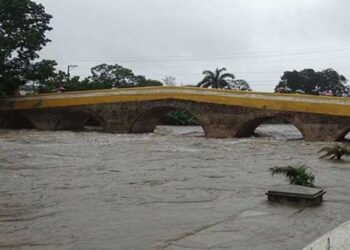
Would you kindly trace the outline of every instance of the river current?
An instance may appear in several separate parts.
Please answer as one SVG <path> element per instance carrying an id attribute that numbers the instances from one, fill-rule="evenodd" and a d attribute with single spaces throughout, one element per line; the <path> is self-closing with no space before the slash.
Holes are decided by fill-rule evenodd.
<path id="1" fill-rule="evenodd" d="M 256 249 L 299 249 L 329 230 L 350 219 L 350 160 L 346 159 L 340 163 L 318 158 L 318 151 L 324 146 L 332 144 L 304 142 L 299 132 L 289 125 L 264 125 L 259 128 L 259 137 L 240 139 L 205 139 L 200 127 L 183 127 L 159 126 L 154 134 L 110 134 L 95 132 L 54 132 L 30 130 L 0 130 L 0 249 L 131 249 Z M 287 182 L 283 177 L 272 177 L 267 170 L 271 167 L 306 163 L 316 178 L 315 184 L 327 190 L 322 206 L 314 208 L 299 208 L 268 204 L 265 193 L 269 186 Z"/>

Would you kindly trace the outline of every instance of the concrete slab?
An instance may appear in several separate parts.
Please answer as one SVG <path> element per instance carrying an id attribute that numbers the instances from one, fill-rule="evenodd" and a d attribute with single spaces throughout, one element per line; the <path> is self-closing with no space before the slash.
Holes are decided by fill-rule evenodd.
<path id="1" fill-rule="evenodd" d="M 326 192 L 322 189 L 318 188 L 307 187 L 298 185 L 275 185 L 270 188 L 267 192 L 268 200 L 272 202 L 291 202 L 304 204 L 309 205 L 318 205 L 322 202 L 323 196 Z"/>

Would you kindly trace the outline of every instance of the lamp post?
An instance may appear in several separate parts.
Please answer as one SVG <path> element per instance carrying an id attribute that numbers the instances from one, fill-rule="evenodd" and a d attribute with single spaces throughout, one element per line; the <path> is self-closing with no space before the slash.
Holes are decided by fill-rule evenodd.
<path id="1" fill-rule="evenodd" d="M 78 65 L 68 65 L 67 67 L 67 71 L 68 81 L 70 78 L 70 73 L 71 69 L 76 68 L 74 67 L 78 67 Z"/>

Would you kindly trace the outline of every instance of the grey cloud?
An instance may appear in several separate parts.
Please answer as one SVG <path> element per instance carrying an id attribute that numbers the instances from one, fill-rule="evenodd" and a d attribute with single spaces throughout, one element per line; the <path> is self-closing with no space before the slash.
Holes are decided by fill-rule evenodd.
<path id="1" fill-rule="evenodd" d="M 346 67 L 350 54 L 349 42 L 350 38 L 349 32 L 350 26 L 349 18 L 350 2 L 346 0 L 283 0 L 141 0 L 39 0 L 54 17 L 52 24 L 54 30 L 48 34 L 52 41 L 41 53 L 42 57 L 56 59 L 63 70 L 69 64 L 78 64 L 79 68 L 74 73 L 86 76 L 89 72 L 89 68 L 101 62 L 116 63 L 132 68 L 137 74 L 143 74 L 154 79 L 161 79 L 166 75 L 173 75 L 182 83 L 194 83 L 201 79 L 201 70 L 224 66 L 235 73 L 238 78 L 244 78 L 249 81 L 254 89 L 271 91 L 284 70 L 299 69 L 310 67 L 317 69 L 332 67 L 349 77 L 350 69 Z"/>

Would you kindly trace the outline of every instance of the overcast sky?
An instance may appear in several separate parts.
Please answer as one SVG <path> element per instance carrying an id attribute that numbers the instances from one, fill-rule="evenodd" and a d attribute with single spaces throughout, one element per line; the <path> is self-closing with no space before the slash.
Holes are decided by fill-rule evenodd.
<path id="1" fill-rule="evenodd" d="M 203 70 L 213 70 L 217 67 L 225 67 L 239 79 L 246 79 L 254 90 L 271 92 L 285 70 L 312 68 L 319 70 L 332 67 L 350 79 L 350 0 L 344 0 L 36 0 L 44 5 L 47 12 L 53 15 L 51 25 L 54 29 L 47 34 L 52 41 L 40 54 L 42 58 L 57 60 L 60 69 L 66 70 L 67 65 L 75 64 L 80 66 L 72 71 L 73 75 L 88 76 L 90 67 L 101 63 L 118 64 L 132 69 L 135 74 L 142 74 L 149 78 L 161 80 L 166 76 L 174 76 L 179 84 L 194 84 L 201 80 Z"/>

